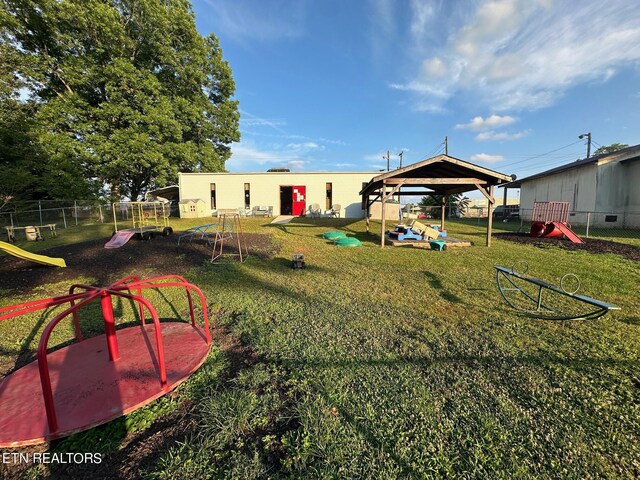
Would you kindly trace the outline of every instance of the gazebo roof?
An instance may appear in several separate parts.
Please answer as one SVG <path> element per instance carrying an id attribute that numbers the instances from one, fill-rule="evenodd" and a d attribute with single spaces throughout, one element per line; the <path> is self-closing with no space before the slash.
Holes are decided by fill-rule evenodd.
<path id="1" fill-rule="evenodd" d="M 437 194 L 442 196 L 442 209 L 441 226 L 444 230 L 444 222 L 445 196 L 474 190 L 478 190 L 488 199 L 487 246 L 491 245 L 491 234 L 492 224 L 491 207 L 495 202 L 493 195 L 494 186 L 511 182 L 513 177 L 443 154 L 407 166 L 393 171 L 386 172 L 373 178 L 360 192 L 362 199 L 362 208 L 366 210 L 367 231 L 369 231 L 369 206 L 379 198 L 382 204 L 381 227 L 381 248 L 385 243 L 385 203 L 394 195 L 401 196 L 432 195 Z M 424 191 L 412 190 L 399 190 L 403 187 L 415 187 L 429 189 Z"/>
<path id="2" fill-rule="evenodd" d="M 480 186 L 484 187 L 512 182 L 511 176 L 494 171 L 450 156 L 443 154 L 407 166 L 393 171 L 386 172 L 373 178 L 359 193 L 364 196 L 378 193 L 384 184 L 391 186 L 401 185 L 406 186 L 428 188 L 432 192 L 423 192 L 443 195 L 447 195 L 475 190 Z"/>

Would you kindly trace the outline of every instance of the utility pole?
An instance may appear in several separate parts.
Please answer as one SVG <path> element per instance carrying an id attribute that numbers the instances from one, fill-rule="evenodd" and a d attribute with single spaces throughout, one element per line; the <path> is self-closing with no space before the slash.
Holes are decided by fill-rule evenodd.
<path id="1" fill-rule="evenodd" d="M 382 159 L 386 159 L 387 163 L 387 171 L 390 171 L 390 154 L 388 149 L 386 156 L 383 155 Z"/>
<path id="2" fill-rule="evenodd" d="M 403 151 L 402 151 L 398 154 L 400 159 L 399 163 L 399 167 L 401 170 L 402 166 L 403 152 Z"/>
<path id="3" fill-rule="evenodd" d="M 445 142 L 444 140 L 445 146 L 445 155 L 449 156 L 448 155 L 448 136 L 445 136 Z"/>
<path id="4" fill-rule="evenodd" d="M 579 135 L 578 139 L 583 139 L 586 135 L 587 139 L 587 154 L 586 159 L 590 158 L 591 142 L 591 134 L 589 131 L 588 133 Z"/>

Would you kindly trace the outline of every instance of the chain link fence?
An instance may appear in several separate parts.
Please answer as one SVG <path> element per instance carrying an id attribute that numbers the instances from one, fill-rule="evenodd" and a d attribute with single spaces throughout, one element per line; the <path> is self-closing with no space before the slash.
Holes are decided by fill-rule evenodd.
<path id="1" fill-rule="evenodd" d="M 640 246 L 640 212 L 604 212 L 570 211 L 568 217 L 568 223 L 571 229 L 582 238 L 595 238 L 633 244 Z M 494 230 L 505 230 L 517 232 L 529 232 L 533 213 L 533 209 L 508 209 L 493 211 L 493 220 Z M 467 211 L 463 217 L 463 221 L 476 225 L 487 226 L 487 212 L 486 207 L 481 209 Z"/>
<path id="2" fill-rule="evenodd" d="M 573 231 L 582 238 L 595 238 L 631 244 L 640 246 L 640 211 L 632 212 L 620 212 L 570 211 L 568 215 L 568 223 Z M 518 205 L 507 205 L 506 208 L 500 205 L 494 209 L 492 213 L 494 230 L 498 231 L 503 230 L 518 232 L 529 232 L 533 213 L 533 209 L 520 209 Z M 474 206 L 458 210 L 448 205 L 445 209 L 445 221 L 459 221 L 466 224 L 487 227 L 487 206 Z M 440 206 L 420 206 L 410 205 L 403 209 L 403 221 L 409 221 L 413 219 L 430 219 L 436 222 L 441 218 L 442 210 Z"/>
<path id="3" fill-rule="evenodd" d="M 78 201 L 73 201 L 66 205 L 62 202 L 56 201 L 42 201 L 38 202 L 28 202 L 6 206 L 0 213 L 0 227 L 14 227 L 41 226 L 55 223 L 57 228 L 66 228 L 104 223 L 113 223 L 113 216 L 110 204 L 100 204 Z"/>

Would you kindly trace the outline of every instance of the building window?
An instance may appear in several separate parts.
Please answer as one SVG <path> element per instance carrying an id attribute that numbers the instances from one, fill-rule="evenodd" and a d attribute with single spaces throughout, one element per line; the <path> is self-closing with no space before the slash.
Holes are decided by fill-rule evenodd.
<path id="1" fill-rule="evenodd" d="M 216 184 L 211 182 L 210 187 L 210 188 L 211 209 L 214 210 L 216 209 Z"/>
<path id="2" fill-rule="evenodd" d="M 326 204 L 325 208 L 328 210 L 332 208 L 333 204 L 332 199 L 332 183 L 326 183 Z"/>
<path id="3" fill-rule="evenodd" d="M 192 212 L 195 212 L 196 210 L 196 206 L 192 204 L 192 205 L 189 206 L 189 210 Z"/>
<path id="4" fill-rule="evenodd" d="M 606 215 L 605 218 L 605 222 L 617 222 L 617 215 Z"/>
<path id="5" fill-rule="evenodd" d="M 250 184 L 248 183 L 244 183 L 244 197 L 245 209 L 247 209 L 251 208 L 250 195 Z"/>

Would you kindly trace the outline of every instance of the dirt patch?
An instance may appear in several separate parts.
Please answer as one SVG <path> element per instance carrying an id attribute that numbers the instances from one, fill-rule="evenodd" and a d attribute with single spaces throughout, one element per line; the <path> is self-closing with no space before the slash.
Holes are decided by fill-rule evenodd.
<path id="1" fill-rule="evenodd" d="M 633 261 L 640 261 L 640 247 L 622 243 L 598 239 L 583 239 L 585 243 L 581 244 L 575 244 L 568 240 L 555 238 L 533 237 L 527 233 L 522 232 L 520 233 L 495 233 L 494 237 L 502 240 L 506 240 L 524 244 L 531 244 L 542 248 L 549 247 L 557 247 L 572 251 L 580 250 L 595 254 L 608 253 L 616 254 Z"/>
<path id="2" fill-rule="evenodd" d="M 167 237 L 157 236 L 148 241 L 132 239 L 120 249 L 105 249 L 104 245 L 108 239 L 96 240 L 52 248 L 39 252 L 47 256 L 64 258 L 68 268 L 62 268 L 46 266 L 4 255 L 0 264 L 0 290 L 10 290 L 14 293 L 29 293 L 38 286 L 75 279 L 80 276 L 87 276 L 94 279 L 95 284 L 102 286 L 134 273 L 145 273 L 145 276 L 175 273 L 182 274 L 193 268 L 201 265 L 211 259 L 212 247 L 202 240 L 186 241 L 177 246 L 177 235 Z M 246 233 L 245 237 L 249 255 L 264 258 L 271 258 L 278 250 L 270 235 Z M 224 252 L 237 252 L 237 243 L 233 239 L 225 242 Z M 64 292 L 49 292 L 53 295 Z"/>

